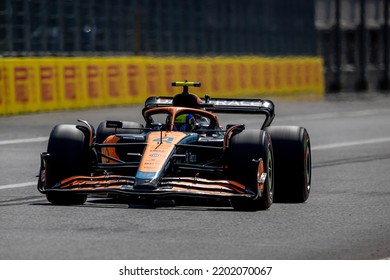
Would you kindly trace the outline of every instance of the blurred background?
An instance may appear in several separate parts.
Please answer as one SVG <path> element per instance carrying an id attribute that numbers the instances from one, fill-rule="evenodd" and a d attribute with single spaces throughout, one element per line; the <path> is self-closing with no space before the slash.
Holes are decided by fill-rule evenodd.
<path id="1" fill-rule="evenodd" d="M 280 55 L 316 55 L 316 31 L 314 25 L 314 2 L 305 0 L 242 0 L 124 0 L 1 0 L 0 15 L 0 41 L 2 54 L 7 56 L 24 55 L 87 55 L 153 54 L 164 55 L 170 54 L 181 55 L 233 55 L 245 54 Z"/>
<path id="2" fill-rule="evenodd" d="M 171 55 L 186 56 L 230 56 L 245 55 L 268 56 L 320 56 L 323 60 L 326 92 L 355 91 L 389 91 L 388 10 L 388 0 L 195 0 L 50 0 L 0 0 L 0 53 L 3 57 L 46 56 L 122 56 L 141 55 L 167 56 Z"/>

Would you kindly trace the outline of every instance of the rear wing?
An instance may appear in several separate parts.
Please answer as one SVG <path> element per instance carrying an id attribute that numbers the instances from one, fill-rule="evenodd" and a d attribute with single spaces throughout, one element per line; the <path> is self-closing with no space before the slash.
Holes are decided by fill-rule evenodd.
<path id="1" fill-rule="evenodd" d="M 254 114 L 265 115 L 266 118 L 262 127 L 264 128 L 270 125 L 275 115 L 274 110 L 274 106 L 273 102 L 269 100 L 257 99 L 241 99 L 219 98 L 212 98 L 207 95 L 203 98 L 200 98 L 192 94 L 178 94 L 182 97 L 186 97 L 196 99 L 195 105 L 191 107 L 208 111 L 215 113 L 244 114 Z M 144 110 L 151 108 L 162 107 L 179 106 L 173 103 L 174 97 L 160 96 L 153 96 L 148 98 L 145 102 L 145 106 Z"/>

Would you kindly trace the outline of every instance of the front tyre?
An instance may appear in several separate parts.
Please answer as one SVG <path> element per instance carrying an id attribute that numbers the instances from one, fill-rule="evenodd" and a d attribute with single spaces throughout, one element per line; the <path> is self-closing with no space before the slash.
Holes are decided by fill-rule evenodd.
<path id="1" fill-rule="evenodd" d="M 273 151 L 271 140 L 267 132 L 260 130 L 245 130 L 240 133 L 235 135 L 231 139 L 228 154 L 228 177 L 231 179 L 240 183 L 250 190 L 255 195 L 255 199 L 243 198 L 236 198 L 231 200 L 231 204 L 235 210 L 246 211 L 266 210 L 270 207 L 273 201 L 274 183 L 273 166 L 274 162 Z"/>
<path id="2" fill-rule="evenodd" d="M 266 131 L 270 134 L 274 150 L 275 160 L 275 193 L 274 198 L 275 202 L 300 203 L 304 202 L 308 199 L 311 189 L 311 176 L 312 172 L 311 153 L 311 147 L 309 134 L 305 128 L 296 126 L 275 126 L 266 128 Z"/>
<path id="3" fill-rule="evenodd" d="M 90 173 L 89 140 L 89 133 L 84 127 L 75 125 L 65 124 L 54 126 L 49 138 L 47 151 L 49 155 L 47 160 L 46 171 L 46 187 L 49 189 L 53 187 L 62 180 L 72 176 L 81 175 L 87 175 Z M 65 205 L 72 204 L 83 204 L 86 200 L 87 196 L 83 195 L 52 191 L 47 193 L 47 200 L 53 204 Z"/>

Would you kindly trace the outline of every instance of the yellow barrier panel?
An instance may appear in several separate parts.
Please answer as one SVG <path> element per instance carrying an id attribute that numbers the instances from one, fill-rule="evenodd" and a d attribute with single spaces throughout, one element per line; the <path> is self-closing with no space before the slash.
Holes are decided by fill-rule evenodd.
<path id="1" fill-rule="evenodd" d="M 126 75 L 124 66 L 123 61 L 113 58 L 108 58 L 103 61 L 103 72 L 104 92 L 103 105 L 115 105 L 124 104 L 126 95 L 125 88 L 125 81 Z"/>
<path id="2" fill-rule="evenodd" d="M 288 89 L 290 89 L 291 92 L 296 90 L 295 76 L 294 74 L 293 63 L 288 59 L 283 59 L 282 62 L 282 66 L 284 78 L 285 87 Z"/>
<path id="3" fill-rule="evenodd" d="M 237 58 L 236 61 L 235 65 L 237 73 L 237 80 L 238 78 L 237 85 L 237 89 L 238 89 L 244 94 L 249 94 L 254 92 L 251 87 L 250 78 L 250 65 L 249 63 L 250 59 L 248 58 L 242 57 L 244 58 Z"/>
<path id="4" fill-rule="evenodd" d="M 313 83 L 312 84 L 311 90 L 318 93 L 319 95 L 323 95 L 324 93 L 324 82 L 323 63 L 322 59 L 317 58 L 317 59 L 311 59 L 313 67 L 312 74 Z"/>
<path id="5" fill-rule="evenodd" d="M 58 82 L 59 100 L 58 109 L 73 109 L 87 107 L 86 97 L 85 93 L 86 91 L 84 81 L 83 71 L 82 66 L 81 59 L 77 58 L 62 58 L 57 61 L 58 67 Z"/>
<path id="6" fill-rule="evenodd" d="M 145 61 L 144 68 L 146 80 L 146 96 L 164 95 L 164 88 L 163 81 L 164 83 L 163 70 L 163 66 L 162 59 L 158 58 L 145 58 L 144 61 Z"/>
<path id="7" fill-rule="evenodd" d="M 222 80 L 221 76 L 222 70 L 222 65 L 221 61 L 217 59 L 212 59 L 214 60 L 210 60 L 209 66 L 208 66 L 210 70 L 210 93 L 212 93 L 212 96 L 219 97 L 220 97 L 220 93 L 222 92 L 222 86 L 221 82 Z"/>
<path id="8" fill-rule="evenodd" d="M 211 86 L 212 79 L 211 78 L 211 63 L 209 58 L 206 58 L 202 59 L 194 59 L 195 74 L 196 78 L 193 79 L 196 81 L 200 81 L 201 83 L 201 88 L 196 90 L 200 91 L 203 95 L 206 94 L 211 94 L 212 91 Z"/>
<path id="9" fill-rule="evenodd" d="M 105 92 L 106 88 L 105 88 L 104 65 L 104 60 L 97 58 L 87 58 L 82 60 L 82 66 L 83 75 L 85 78 L 86 88 L 86 92 L 85 107 L 89 107 L 107 105 L 104 103 L 105 99 Z"/>
<path id="10" fill-rule="evenodd" d="M 301 92 L 309 92 L 318 97 L 324 96 L 324 83 L 322 59 L 306 57 L 293 57 L 277 58 L 244 56 L 242 57 L 208 57 L 204 58 L 188 57 L 110 57 L 38 58 L 4 58 L 0 60 L 0 115 L 62 109 L 71 109 L 113 105 L 143 103 L 148 96 L 157 95 L 165 95 L 172 96 L 179 93 L 181 89 L 171 87 L 171 82 L 180 80 L 199 81 L 203 84 L 200 88 L 190 88 L 193 93 L 201 95 L 208 94 L 212 97 L 239 97 L 243 95 L 282 95 L 296 96 Z"/>
<path id="11" fill-rule="evenodd" d="M 249 91 L 252 93 L 260 92 L 261 84 L 260 77 L 261 79 L 261 68 L 260 59 L 248 59 L 249 75 Z"/>
<path id="12" fill-rule="evenodd" d="M 0 76 L 0 96 L 1 100 L 0 111 L 0 116 L 3 115 L 11 114 L 12 112 L 11 113 L 10 97 L 11 91 L 9 87 L 9 83 L 10 81 L 8 77 L 9 75 L 8 59 L 2 58 L 0 60 L 0 67 L 1 71 Z"/>
<path id="13" fill-rule="evenodd" d="M 274 61 L 269 58 L 265 58 L 260 61 L 261 73 L 261 83 L 260 92 L 263 93 L 275 93 L 276 91 L 274 81 L 275 77 L 274 68 Z"/>
<path id="14" fill-rule="evenodd" d="M 282 59 L 276 59 L 273 64 L 273 81 L 274 89 L 276 93 L 281 93 L 286 92 L 286 86 L 285 79 L 286 73 L 284 72 L 283 65 L 284 63 Z"/>
<path id="15" fill-rule="evenodd" d="M 0 115 L 5 115 L 7 112 L 6 96 L 7 90 L 6 92 L 5 73 L 4 60 L 2 59 L 0 59 Z"/>
<path id="16" fill-rule="evenodd" d="M 123 59 L 125 75 L 124 85 L 125 93 L 125 99 L 126 103 L 141 103 L 145 101 L 146 95 L 146 91 L 145 66 L 144 67 L 145 62 L 143 58 L 139 57 L 133 57 L 131 58 L 125 58 Z"/>
<path id="17" fill-rule="evenodd" d="M 223 97 L 224 95 L 228 97 L 231 96 L 236 93 L 238 81 L 237 77 L 236 68 L 236 63 L 235 59 L 228 58 L 224 58 L 217 62 L 219 69 L 219 73 L 220 74 L 215 77 L 215 82 L 220 84 L 220 87 L 218 89 L 217 94 L 219 97 Z"/>
<path id="18" fill-rule="evenodd" d="M 5 59 L 4 67 L 6 79 L 5 81 L 6 85 L 6 95 L 8 96 L 6 101 L 7 107 L 6 111 L 11 114 L 18 113 L 36 112 L 40 110 L 40 98 L 38 92 L 38 69 L 31 59 L 20 59 L 17 58 L 13 59 Z"/>
<path id="19" fill-rule="evenodd" d="M 169 95 L 171 96 L 177 93 L 177 88 L 172 87 L 171 84 L 173 81 L 182 80 L 186 80 L 179 77 L 180 68 L 179 63 L 181 61 L 176 58 L 166 58 L 162 60 L 163 84 L 163 92 L 160 93 L 160 95 Z"/>
<path id="20" fill-rule="evenodd" d="M 44 58 L 40 59 L 31 59 L 30 63 L 36 67 L 35 71 L 37 71 L 36 79 L 36 83 L 38 87 L 38 91 L 39 111 L 48 110 L 53 110 L 59 108 L 59 98 L 58 93 L 59 93 L 57 81 L 58 81 L 58 76 L 57 61 L 51 58 Z"/>

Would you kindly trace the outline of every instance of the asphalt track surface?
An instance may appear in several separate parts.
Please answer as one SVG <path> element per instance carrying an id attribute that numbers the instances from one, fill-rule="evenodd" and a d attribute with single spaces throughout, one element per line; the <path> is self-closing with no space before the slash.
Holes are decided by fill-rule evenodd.
<path id="1" fill-rule="evenodd" d="M 390 97 L 372 94 L 327 98 L 323 101 L 275 101 L 277 115 L 272 125 L 297 125 L 306 127 L 311 137 L 313 166 L 312 191 L 308 201 L 302 204 L 273 204 L 269 210 L 256 212 L 238 212 L 225 205 L 184 206 L 168 207 L 130 207 L 106 199 L 90 198 L 84 206 L 52 206 L 36 189 L 35 183 L 39 165 L 39 154 L 46 149 L 48 135 L 52 127 L 59 123 L 75 123 L 78 118 L 88 120 L 96 127 L 101 120 L 114 119 L 142 121 L 140 106 L 119 107 L 77 111 L 43 113 L 18 116 L 0 117 L 0 259 L 198 259 L 274 259 L 279 260 L 298 259 L 388 259 L 390 255 Z M 245 122 L 249 127 L 259 127 L 259 121 L 257 116 L 238 116 L 220 115 L 221 124 Z"/>

